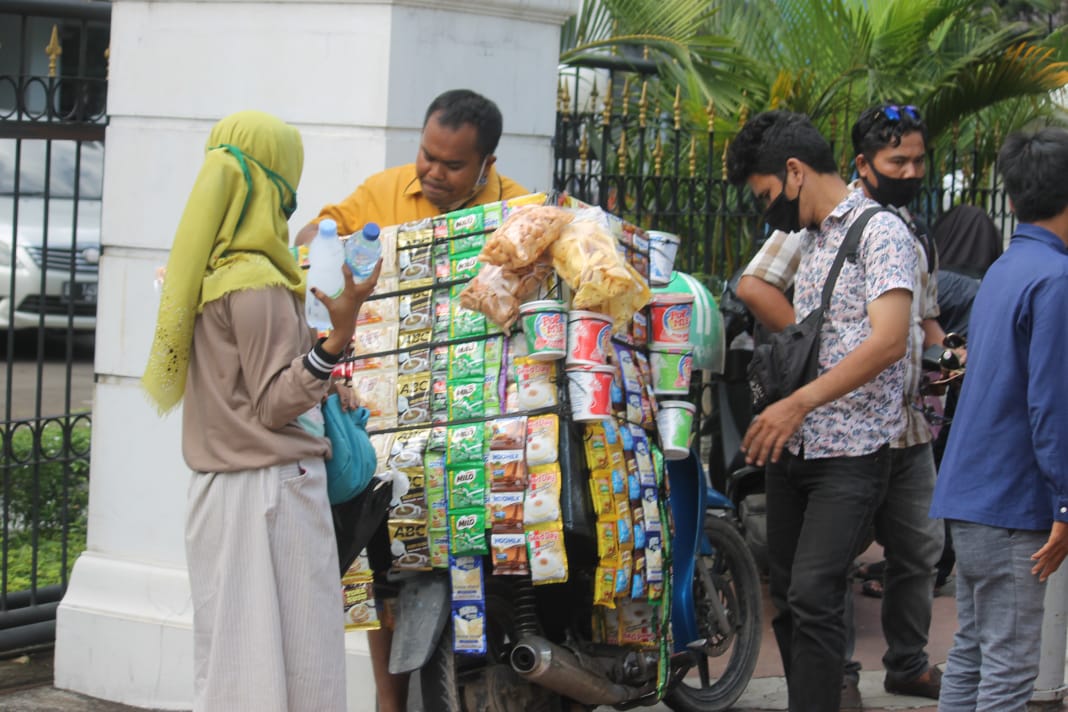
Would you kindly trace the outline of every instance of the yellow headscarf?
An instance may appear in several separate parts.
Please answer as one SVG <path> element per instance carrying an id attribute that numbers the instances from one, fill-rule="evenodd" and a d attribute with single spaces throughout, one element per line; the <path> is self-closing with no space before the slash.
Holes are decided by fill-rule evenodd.
<path id="1" fill-rule="evenodd" d="M 280 285 L 303 297 L 304 277 L 289 250 L 288 217 L 296 207 L 295 189 L 303 168 L 303 146 L 297 129 L 266 113 L 248 110 L 227 116 L 214 126 L 207 143 L 205 160 L 186 204 L 168 260 L 153 346 L 141 383 L 162 414 L 179 404 L 184 393 L 195 320 L 205 305 L 231 292 Z"/>

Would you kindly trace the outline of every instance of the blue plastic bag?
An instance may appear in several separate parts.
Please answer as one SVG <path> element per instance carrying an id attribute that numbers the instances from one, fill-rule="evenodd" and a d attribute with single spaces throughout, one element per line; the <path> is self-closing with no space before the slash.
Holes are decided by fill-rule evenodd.
<path id="1" fill-rule="evenodd" d="M 363 491 L 371 481 L 377 466 L 377 458 L 365 428 L 370 412 L 365 408 L 361 407 L 351 411 L 343 411 L 338 394 L 330 394 L 323 407 L 325 433 L 332 446 L 332 457 L 325 462 L 327 472 L 329 500 L 331 504 L 340 504 L 351 500 Z"/>

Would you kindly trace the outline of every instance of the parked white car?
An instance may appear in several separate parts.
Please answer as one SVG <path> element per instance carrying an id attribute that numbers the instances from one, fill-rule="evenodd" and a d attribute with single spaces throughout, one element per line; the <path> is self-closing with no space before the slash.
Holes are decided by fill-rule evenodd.
<path id="1" fill-rule="evenodd" d="M 80 142 L 80 164 L 76 163 L 79 143 L 72 141 L 24 139 L 0 139 L 0 329 L 34 329 L 38 328 L 86 331 L 95 330 L 100 242 L 100 215 L 104 151 L 102 142 Z M 76 171 L 79 178 L 75 200 Z"/>

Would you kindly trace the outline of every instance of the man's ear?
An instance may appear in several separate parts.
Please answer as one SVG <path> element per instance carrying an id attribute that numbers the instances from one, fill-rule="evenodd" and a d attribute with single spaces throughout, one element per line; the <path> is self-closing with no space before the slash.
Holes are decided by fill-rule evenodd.
<path id="1" fill-rule="evenodd" d="M 785 165 L 785 177 L 784 186 L 791 182 L 791 176 L 794 177 L 793 181 L 800 186 L 804 175 L 806 166 L 797 158 L 788 158 Z"/>
<path id="2" fill-rule="evenodd" d="M 868 178 L 870 171 L 870 165 L 864 154 L 858 154 L 854 159 L 858 175 L 863 178 Z"/>

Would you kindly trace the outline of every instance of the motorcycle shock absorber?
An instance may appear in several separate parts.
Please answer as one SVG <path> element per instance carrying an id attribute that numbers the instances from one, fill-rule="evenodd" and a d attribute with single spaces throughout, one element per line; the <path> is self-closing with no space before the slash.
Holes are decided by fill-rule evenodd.
<path id="1" fill-rule="evenodd" d="M 516 632 L 519 639 L 526 635 L 541 635 L 541 626 L 538 619 L 535 594 L 532 582 L 528 579 L 517 579 L 513 582 L 514 600 L 514 616 Z"/>

